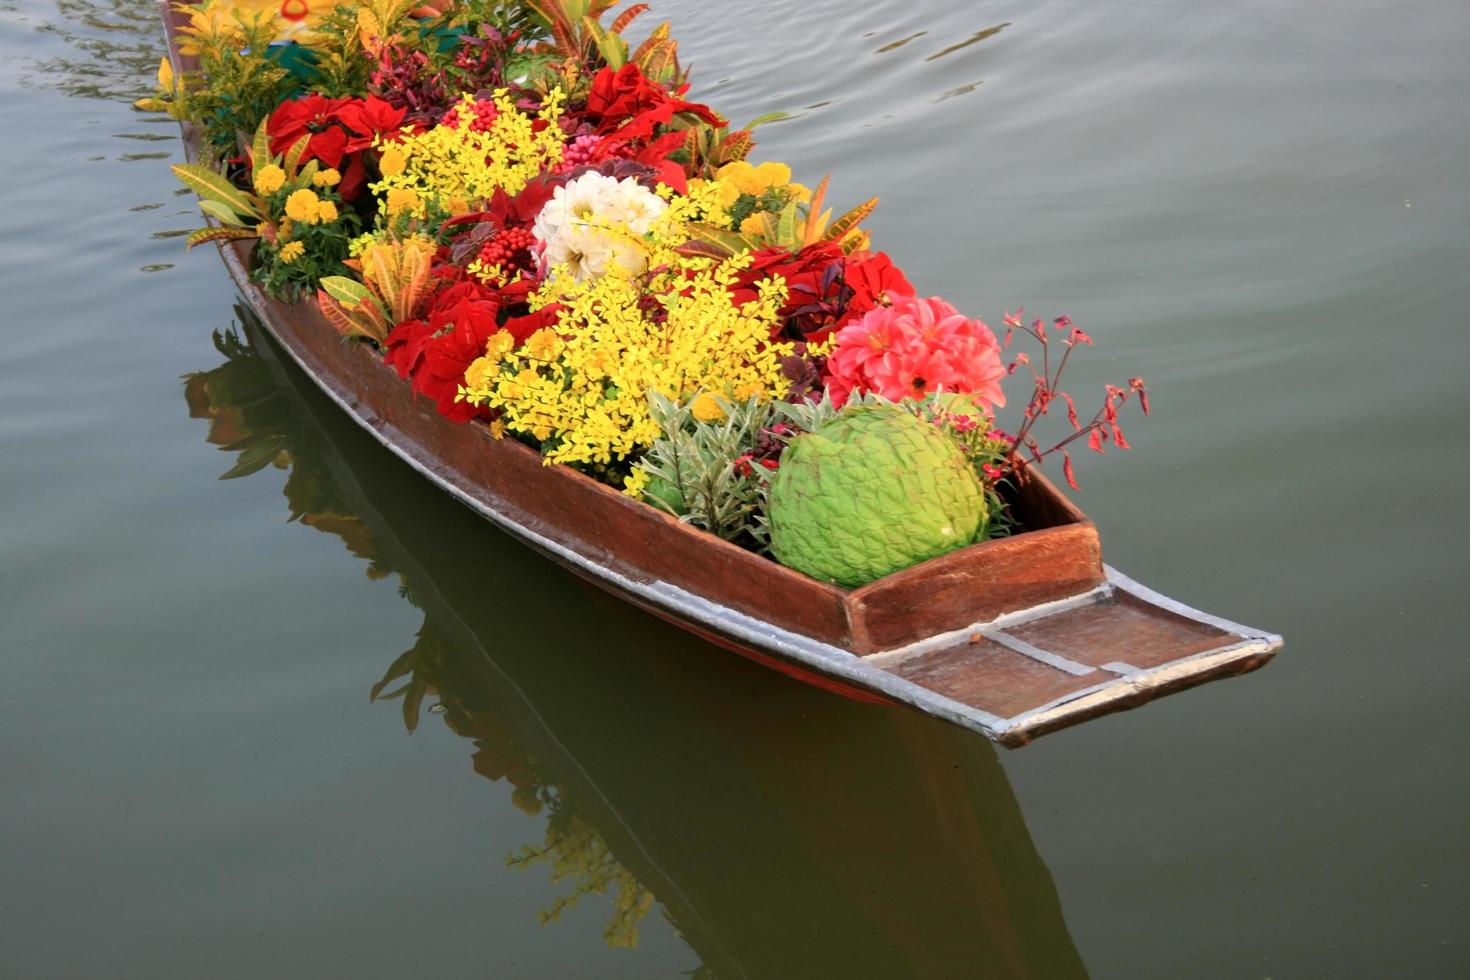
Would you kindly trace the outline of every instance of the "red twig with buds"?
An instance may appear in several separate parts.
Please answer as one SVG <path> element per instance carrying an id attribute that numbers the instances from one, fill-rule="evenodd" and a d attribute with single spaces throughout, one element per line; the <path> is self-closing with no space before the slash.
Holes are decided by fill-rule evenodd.
<path id="1" fill-rule="evenodd" d="M 1105 400 L 1089 422 L 1081 423 L 1072 397 L 1060 387 L 1061 377 L 1074 349 L 1079 345 L 1092 345 L 1092 339 L 1065 316 L 1054 319 L 1052 328 L 1059 336 L 1049 338 L 1047 325 L 1039 318 L 1027 325 L 1022 318 L 1024 309 L 1005 314 L 1007 330 L 1002 348 L 1007 350 L 1017 330 L 1029 335 L 1041 345 L 1042 365 L 1039 371 L 1026 352 L 1018 353 L 1007 369 L 1010 375 L 1022 364 L 1029 369 L 1034 379 L 1034 386 L 1017 432 L 1010 438 L 1011 448 L 1004 467 L 1020 481 L 1025 481 L 1027 468 L 1041 463 L 1044 457 L 1060 451 L 1063 458 L 1063 472 L 1068 484 L 1079 490 L 1068 445 L 1084 437 L 1092 450 L 1102 454 L 1109 439 L 1120 449 L 1131 449 L 1118 419 L 1120 409 L 1136 394 L 1143 414 L 1149 415 L 1148 395 L 1143 379 L 1130 378 L 1126 388 L 1107 384 Z M 1058 402 L 1063 403 L 1073 432 L 1044 450 L 1032 432 L 1036 424 Z M 1060 343 L 1064 348 L 1053 372 L 1051 350 L 1053 343 Z"/>

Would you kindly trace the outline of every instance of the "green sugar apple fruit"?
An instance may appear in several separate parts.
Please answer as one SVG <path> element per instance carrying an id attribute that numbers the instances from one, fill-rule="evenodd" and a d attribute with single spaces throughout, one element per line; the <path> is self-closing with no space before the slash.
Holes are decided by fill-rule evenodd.
<path id="1" fill-rule="evenodd" d="M 852 408 L 789 443 L 772 481 L 767 506 L 772 554 L 782 563 L 816 578 L 850 588 L 967 545 L 982 536 L 988 518 L 983 489 L 967 460 L 952 440 L 933 425 L 900 408 L 886 406 Z"/>

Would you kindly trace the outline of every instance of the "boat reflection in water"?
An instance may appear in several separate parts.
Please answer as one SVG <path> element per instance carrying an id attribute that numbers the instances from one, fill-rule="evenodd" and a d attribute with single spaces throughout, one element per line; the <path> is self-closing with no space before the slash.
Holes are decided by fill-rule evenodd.
<path id="1" fill-rule="evenodd" d="M 640 920 L 657 904 L 703 961 L 702 976 L 1080 976 L 1086 974 L 1066 928 L 1052 880 L 1032 843 L 994 747 L 982 738 L 908 710 L 852 703 L 760 668 L 629 607 L 532 553 L 447 497 L 364 434 L 292 366 L 240 308 L 245 333 L 216 336 L 225 363 L 185 379 L 191 416 L 210 419 L 209 441 L 237 454 L 228 477 L 284 467 L 291 518 L 340 537 L 374 577 L 400 576 L 403 595 L 426 616 L 412 647 L 392 662 L 371 693 L 398 701 L 410 731 L 431 711 L 473 744 L 473 770 L 513 785 L 516 806 L 545 818 L 545 844 L 508 855 L 511 864 L 545 868 L 567 896 L 541 915 L 548 922 L 586 893 L 611 895 L 614 908 L 604 936 L 612 945 L 635 946 Z"/>

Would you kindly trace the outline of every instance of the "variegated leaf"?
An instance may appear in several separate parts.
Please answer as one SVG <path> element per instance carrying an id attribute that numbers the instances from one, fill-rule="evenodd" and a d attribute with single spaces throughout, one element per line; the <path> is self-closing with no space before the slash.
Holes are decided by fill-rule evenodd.
<path id="1" fill-rule="evenodd" d="M 294 179 L 297 174 L 297 168 L 301 158 L 305 153 L 310 141 L 310 134 L 304 134 L 289 148 L 285 156 L 283 166 L 289 178 Z"/>
<path id="2" fill-rule="evenodd" d="M 826 240 L 841 240 L 871 214 L 879 202 L 879 198 L 874 197 L 852 209 L 834 222 L 828 229 L 825 236 Z"/>
<path id="3" fill-rule="evenodd" d="M 203 199 L 216 200 L 228 206 L 240 215 L 253 215 L 255 210 L 249 196 L 229 182 L 225 177 L 201 165 L 195 164 L 175 164 L 172 169 L 177 178 Z"/>
<path id="4" fill-rule="evenodd" d="M 614 20 L 609 29 L 613 34 L 619 34 L 629 26 L 634 19 L 650 8 L 648 3 L 636 3 L 623 12 Z"/>
<path id="5" fill-rule="evenodd" d="M 270 143 L 267 120 L 263 118 L 255 132 L 252 144 L 251 161 L 252 170 L 258 170 L 271 163 Z"/>
<path id="6" fill-rule="evenodd" d="M 207 216 L 214 219 L 224 225 L 232 227 L 243 227 L 244 223 L 233 209 L 218 201 L 210 199 L 199 199 L 199 205 L 202 212 Z"/>
<path id="7" fill-rule="evenodd" d="M 204 243 L 225 240 L 250 239 L 259 237 L 253 229 L 216 227 L 200 228 L 190 233 L 185 240 L 186 248 L 191 248 Z"/>

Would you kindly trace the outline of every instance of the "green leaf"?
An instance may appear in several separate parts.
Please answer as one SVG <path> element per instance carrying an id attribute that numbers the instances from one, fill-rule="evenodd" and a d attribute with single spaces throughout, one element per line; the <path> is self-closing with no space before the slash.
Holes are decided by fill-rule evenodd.
<path id="1" fill-rule="evenodd" d="M 583 17 L 583 29 L 593 40 L 609 66 L 615 70 L 620 68 L 627 62 L 628 50 L 627 43 L 615 34 L 610 33 L 592 17 Z"/>
<path id="2" fill-rule="evenodd" d="M 798 218 L 797 209 L 797 202 L 793 201 L 783 208 L 778 217 L 777 230 L 777 241 L 783 244 L 789 244 L 794 242 L 796 237 L 796 226 Z"/>
<path id="3" fill-rule="evenodd" d="M 252 146 L 252 170 L 256 171 L 273 162 L 269 147 L 270 142 L 267 125 L 268 119 L 262 119 L 254 135 Z"/>
<path id="4" fill-rule="evenodd" d="M 864 202 L 846 213 L 830 225 L 826 231 L 824 238 L 828 240 L 839 241 L 855 229 L 864 219 L 870 215 L 879 203 L 879 198 L 875 197 Z"/>
<path id="5" fill-rule="evenodd" d="M 427 686 L 416 677 L 407 690 L 402 707 L 405 726 L 410 733 L 415 731 L 419 722 L 422 702 L 427 692 Z"/>
<path id="6" fill-rule="evenodd" d="M 244 227 L 244 223 L 233 209 L 216 200 L 200 198 L 199 203 L 202 212 L 206 215 L 225 225 L 233 227 Z"/>
<path id="7" fill-rule="evenodd" d="M 675 251 L 684 257 L 705 258 L 723 260 L 730 258 L 733 253 L 723 246 L 708 242 L 696 240 L 692 240 L 676 247 Z"/>
<path id="8" fill-rule="evenodd" d="M 171 168 L 178 179 L 204 199 L 216 200 L 232 208 L 238 213 L 245 216 L 252 216 L 256 214 L 256 210 L 249 196 L 237 188 L 221 175 L 203 166 L 195 164 L 176 164 Z"/>

